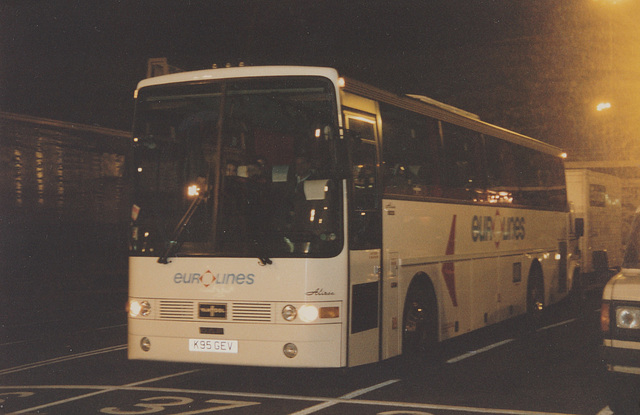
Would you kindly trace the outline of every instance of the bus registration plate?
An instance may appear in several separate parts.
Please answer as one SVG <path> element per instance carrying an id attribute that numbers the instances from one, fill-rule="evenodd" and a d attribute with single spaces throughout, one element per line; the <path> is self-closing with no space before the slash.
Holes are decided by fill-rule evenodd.
<path id="1" fill-rule="evenodd" d="M 189 339 L 189 352 L 202 352 L 223 353 L 227 353 L 238 354 L 238 341 L 234 340 L 223 340 L 201 339 Z"/>

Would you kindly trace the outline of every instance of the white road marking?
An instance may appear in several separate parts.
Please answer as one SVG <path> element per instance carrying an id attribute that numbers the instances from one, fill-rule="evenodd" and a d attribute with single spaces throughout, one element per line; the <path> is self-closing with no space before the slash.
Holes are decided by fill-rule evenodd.
<path id="1" fill-rule="evenodd" d="M 561 322 L 550 325 L 538 329 L 535 331 L 539 332 L 553 328 L 561 326 L 575 322 L 577 320 L 576 318 L 572 318 Z"/>
<path id="2" fill-rule="evenodd" d="M 195 394 L 236 397 L 260 399 L 272 399 L 302 401 L 329 403 L 333 405 L 339 404 L 377 406 L 407 408 L 427 410 L 443 410 L 472 413 L 510 415 L 575 415 L 566 413 L 519 410 L 500 409 L 423 403 L 390 401 L 348 399 L 343 397 L 335 398 L 254 393 L 184 389 L 156 387 L 150 387 L 130 386 L 135 384 L 121 386 L 105 385 L 28 385 L 0 386 L 0 390 L 26 390 L 49 389 L 62 389 L 66 390 L 77 389 L 96 389 L 96 392 L 70 399 L 74 400 L 112 391 L 136 391 L 156 393 Z M 391 380 L 371 387 L 375 388 L 385 384 L 395 383 L 399 380 Z M 12 414 L 20 414 L 38 408 L 31 408 Z M 362 390 L 353 392 L 343 396 L 348 396 L 371 388 L 367 388 Z M 179 374 L 170 375 L 166 376 L 171 377 L 189 373 L 184 372 Z M 611 415 L 607 411 L 599 415 Z M 137 382 L 139 384 L 152 381 Z M 162 379 L 167 377 L 161 377 L 155 380 Z"/>
<path id="3" fill-rule="evenodd" d="M 447 363 L 455 363 L 460 361 L 487 351 L 501 346 L 510 343 L 516 339 L 508 339 L 503 341 L 486 346 L 477 350 L 470 351 L 466 353 L 456 357 L 450 359 L 445 362 Z"/>
<path id="4" fill-rule="evenodd" d="M 347 400 L 365 394 L 369 392 L 389 385 L 400 381 L 400 379 L 394 379 L 388 381 L 377 384 L 367 388 L 357 390 L 343 396 L 338 399 Z M 341 402 L 333 401 L 328 401 L 309 408 L 290 414 L 291 415 L 306 415 L 317 412 L 328 407 L 336 405 Z"/>
<path id="5" fill-rule="evenodd" d="M 34 412 L 42 409 L 67 403 L 110 392 L 119 390 L 123 387 L 115 386 L 104 387 L 100 390 L 86 394 L 48 403 L 38 406 L 21 410 L 16 412 L 13 412 L 12 415 Z M 124 386 L 123 388 L 155 382 L 161 380 L 193 373 L 201 371 L 203 369 L 197 369 L 154 378 L 132 383 Z"/>
<path id="6" fill-rule="evenodd" d="M 490 350 L 504 345 L 510 343 L 516 339 L 511 338 L 487 346 L 476 350 L 470 351 L 466 353 L 456 357 L 450 359 L 446 361 L 447 364 L 455 363 L 468 358 Z M 538 329 L 535 331 L 540 332 L 553 328 L 566 325 L 577 321 L 577 318 L 573 318 L 558 323 L 552 324 Z"/>
<path id="7" fill-rule="evenodd" d="M 77 353 L 72 355 L 55 358 L 37 362 L 0 370 L 0 376 L 17 372 L 29 370 L 35 368 L 81 358 L 127 349 L 127 344 L 104 348 L 81 353 Z"/>
<path id="8" fill-rule="evenodd" d="M 615 413 L 608 407 L 610 406 L 608 406 L 604 408 L 596 415 L 612 415 Z"/>

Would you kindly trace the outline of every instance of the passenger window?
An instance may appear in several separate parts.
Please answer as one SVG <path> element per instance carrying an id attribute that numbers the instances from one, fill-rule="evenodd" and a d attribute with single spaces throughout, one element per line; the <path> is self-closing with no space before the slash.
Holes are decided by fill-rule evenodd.
<path id="1" fill-rule="evenodd" d="M 484 175 L 482 167 L 482 145 L 480 133 L 448 123 L 443 123 L 443 164 L 444 197 L 463 200 L 474 200 L 479 192 L 483 192 L 485 185 Z"/>
<path id="2" fill-rule="evenodd" d="M 440 196 L 441 194 L 437 154 L 438 150 L 439 136 L 438 122 L 434 119 L 388 105 L 381 104 L 380 108 L 382 117 L 383 167 L 384 193 L 389 194 L 423 196 Z"/>

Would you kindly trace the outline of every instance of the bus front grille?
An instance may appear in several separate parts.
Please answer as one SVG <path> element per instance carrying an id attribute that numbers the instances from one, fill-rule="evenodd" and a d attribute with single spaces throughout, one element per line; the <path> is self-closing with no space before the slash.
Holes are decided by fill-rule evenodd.
<path id="1" fill-rule="evenodd" d="M 174 319 L 189 320 L 194 319 L 194 303 L 191 301 L 167 300 L 160 300 L 159 315 L 161 319 Z"/>
<path id="2" fill-rule="evenodd" d="M 255 322 L 273 322 L 273 311 L 272 304 L 268 303 L 232 303 L 232 321 Z"/>
<path id="3" fill-rule="evenodd" d="M 231 321 L 244 322 L 273 322 L 273 305 L 269 303 L 247 302 L 236 302 L 231 304 L 231 308 L 229 316 Z M 192 320 L 197 319 L 195 302 L 186 300 L 161 300 L 159 307 L 159 319 Z"/>

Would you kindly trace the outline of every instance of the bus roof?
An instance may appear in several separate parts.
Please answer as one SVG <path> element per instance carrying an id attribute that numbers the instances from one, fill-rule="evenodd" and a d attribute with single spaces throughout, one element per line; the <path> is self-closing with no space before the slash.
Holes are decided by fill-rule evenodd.
<path id="1" fill-rule="evenodd" d="M 245 66 L 241 67 L 235 67 L 210 69 L 187 72 L 181 72 L 144 79 L 138 83 L 137 89 L 149 86 L 172 83 L 188 82 L 230 78 L 254 77 L 259 76 L 320 76 L 328 78 L 332 80 L 337 84 L 338 76 L 338 71 L 332 68 L 304 66 Z"/>
<path id="2" fill-rule="evenodd" d="M 558 147 L 519 133 L 483 121 L 476 115 L 419 95 L 401 96 L 347 77 L 344 88 L 348 92 L 375 100 L 393 105 L 463 127 L 488 135 L 495 137 L 559 157 L 563 157 L 563 151 Z"/>

